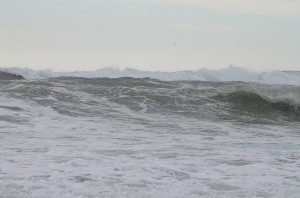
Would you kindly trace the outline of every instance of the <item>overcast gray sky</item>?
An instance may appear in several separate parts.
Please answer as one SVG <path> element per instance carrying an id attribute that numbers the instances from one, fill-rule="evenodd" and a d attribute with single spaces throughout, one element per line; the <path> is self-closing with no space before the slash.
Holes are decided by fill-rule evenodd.
<path id="1" fill-rule="evenodd" d="M 113 65 L 121 68 L 130 67 L 142 70 L 161 71 L 192 70 L 203 68 L 218 69 L 231 65 L 238 66 L 252 70 L 300 70 L 300 0 L 25 0 L 0 0 L 0 67 L 11 67 L 15 66 L 26 67 L 33 69 L 53 69 L 58 71 L 65 70 L 71 71 L 78 70 L 92 70 Z"/>

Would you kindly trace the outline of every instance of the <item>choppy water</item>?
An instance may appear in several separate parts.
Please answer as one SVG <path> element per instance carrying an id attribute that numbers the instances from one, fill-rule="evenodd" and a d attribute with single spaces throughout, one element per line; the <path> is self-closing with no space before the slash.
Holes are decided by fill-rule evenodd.
<path id="1" fill-rule="evenodd" d="M 40 80 L 0 81 L 0 197 L 221 197 L 300 197 L 300 86 L 270 85 L 240 82 L 162 81 L 145 78 L 96 78 L 92 79 L 67 77 Z"/>

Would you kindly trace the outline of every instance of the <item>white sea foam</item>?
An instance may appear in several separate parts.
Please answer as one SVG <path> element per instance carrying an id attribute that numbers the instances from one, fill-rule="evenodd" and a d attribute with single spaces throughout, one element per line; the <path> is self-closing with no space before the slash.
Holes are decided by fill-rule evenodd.
<path id="1" fill-rule="evenodd" d="M 75 117 L 60 114 L 49 107 L 41 106 L 23 99 L 12 99 L 1 94 L 0 101 L 10 107 L 19 107 L 22 111 L 17 111 L 1 108 L 0 146 L 0 192 L 3 197 L 116 197 L 263 197 L 296 197 L 300 194 L 299 185 L 300 174 L 299 169 L 299 123 L 288 126 L 254 125 L 239 125 L 227 122 L 212 122 L 182 117 L 140 113 L 131 110 L 123 106 L 112 103 L 108 103 L 100 98 L 90 98 L 98 101 L 100 105 L 85 107 L 93 109 L 100 109 L 103 113 L 95 117 Z M 2 119 L 8 112 L 12 117 L 16 113 L 22 122 Z"/>
<path id="2" fill-rule="evenodd" d="M 0 197 L 24 198 L 43 197 L 60 197 L 64 198 L 81 197 L 203 197 L 211 198 L 222 197 L 297 197 L 300 193 L 299 183 L 300 177 L 299 165 L 300 161 L 300 126 L 299 122 L 280 121 L 276 124 L 266 122 L 256 123 L 246 122 L 242 123 L 229 119 L 218 119 L 214 116 L 209 116 L 208 109 L 222 116 L 231 117 L 223 108 L 213 111 L 214 105 L 201 105 L 196 117 L 182 113 L 166 113 L 163 103 L 159 111 L 148 112 L 152 105 L 145 100 L 145 94 L 137 95 L 141 106 L 140 110 L 131 109 L 129 104 L 115 100 L 126 96 L 126 89 L 119 93 L 118 87 L 109 87 L 87 84 L 65 84 L 54 80 L 50 82 L 32 80 L 2 83 L 0 89 Z M 141 92 L 147 91 L 154 96 L 177 95 L 173 90 L 139 87 Z M 262 85 L 260 91 L 266 93 L 269 87 L 281 87 L 277 86 Z M 250 117 L 246 112 L 239 116 L 246 121 Z M 204 93 L 200 93 L 201 86 L 196 95 L 198 100 Z M 196 110 L 192 108 L 187 111 L 191 114 Z M 193 99 L 192 93 L 188 93 L 189 99 Z M 246 84 L 244 83 L 230 83 L 229 87 L 233 84 Z M 173 103 L 179 107 L 181 103 Z M 135 95 L 138 88 L 134 87 Z M 281 86 L 293 88 L 295 86 Z M 92 88 L 98 90 L 93 93 Z M 183 91 L 179 88 L 175 90 Z"/>
<path id="3" fill-rule="evenodd" d="M 41 79 L 64 76 L 78 77 L 93 78 L 106 77 L 113 78 L 126 77 L 143 78 L 147 77 L 166 81 L 185 80 L 213 81 L 217 82 L 224 81 L 233 81 L 254 82 L 270 84 L 300 85 L 300 72 L 287 72 L 279 71 L 259 72 L 249 71 L 238 67 L 234 67 L 230 66 L 230 67 L 223 69 L 218 70 L 202 69 L 195 71 L 188 71 L 166 72 L 156 72 L 142 71 L 130 68 L 122 70 L 113 67 L 109 67 L 92 71 L 63 72 L 55 72 L 51 70 L 34 70 L 23 68 L 3 68 L 0 70 L 22 75 L 28 79 Z"/>

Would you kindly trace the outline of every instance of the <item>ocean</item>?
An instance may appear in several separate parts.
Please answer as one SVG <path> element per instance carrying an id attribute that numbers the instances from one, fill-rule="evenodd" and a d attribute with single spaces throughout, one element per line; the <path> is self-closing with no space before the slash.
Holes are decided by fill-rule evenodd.
<path id="1" fill-rule="evenodd" d="M 26 79 L 20 80 L 2 77 L 0 81 L 0 198 L 32 198 L 61 197 L 65 198 L 112 197 L 176 197 L 180 198 L 185 197 L 264 197 L 295 198 L 300 196 L 300 73 L 279 71 L 258 73 L 232 67 L 224 70 L 214 71 L 210 70 L 175 72 L 145 72 L 129 69 L 123 71 L 113 68 L 104 69 L 93 72 L 66 72 L 38 71 L 16 68 L 3 70 L 23 75 Z"/>

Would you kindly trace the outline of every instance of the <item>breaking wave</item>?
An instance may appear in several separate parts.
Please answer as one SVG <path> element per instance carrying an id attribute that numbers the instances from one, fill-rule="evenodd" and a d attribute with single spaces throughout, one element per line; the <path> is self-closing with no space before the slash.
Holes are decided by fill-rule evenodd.
<path id="1" fill-rule="evenodd" d="M 9 72 L 4 72 L 0 71 L 0 80 L 19 80 L 24 79 L 21 75 L 8 73 Z"/>
<path id="2" fill-rule="evenodd" d="M 4 68 L 0 70 L 4 71 L 17 74 L 18 74 L 28 79 L 43 79 L 59 77 L 64 76 L 73 77 L 96 78 L 101 78 L 105 77 L 114 78 L 126 77 L 141 78 L 149 78 L 161 80 L 166 81 L 203 81 L 224 82 L 233 81 L 254 82 L 268 84 L 300 85 L 300 72 L 287 72 L 281 71 L 259 72 L 255 72 L 246 70 L 238 67 L 234 67 L 230 66 L 230 67 L 223 69 L 218 70 L 202 69 L 195 71 L 188 71 L 166 72 L 156 72 L 142 71 L 130 68 L 127 68 L 123 70 L 116 68 L 111 67 L 100 69 L 93 71 L 60 72 L 55 72 L 51 70 L 34 70 L 22 68 Z"/>
<path id="3" fill-rule="evenodd" d="M 39 105 L 50 107 L 55 111 L 61 114 L 65 114 L 71 116 L 97 116 L 103 110 L 95 108 L 105 105 L 112 106 L 119 105 L 127 108 L 136 113 L 149 114 L 176 115 L 191 117 L 198 119 L 226 119 L 228 118 L 243 121 L 240 117 L 246 114 L 252 119 L 259 120 L 275 120 L 299 121 L 300 116 L 300 87 L 287 85 L 266 85 L 255 83 L 233 82 L 188 81 L 163 81 L 147 78 L 132 78 L 128 77 L 118 78 L 90 78 L 68 77 L 60 77 L 43 80 L 32 80 L 3 83 L 0 89 L 1 93 L 7 93 L 12 97 L 16 97 L 36 102 Z"/>
<path id="4" fill-rule="evenodd" d="M 235 106 L 239 106 L 241 109 L 246 110 L 246 109 L 257 112 L 264 112 L 268 113 L 273 110 L 281 111 L 287 113 L 294 113 L 299 114 L 300 112 L 300 104 L 292 103 L 290 101 L 286 100 L 273 100 L 266 97 L 258 94 L 254 92 L 244 91 L 236 91 L 228 94 L 224 97 L 222 98 L 224 99 Z"/>
<path id="5" fill-rule="evenodd" d="M 2 197 L 46 197 L 51 194 L 55 197 L 210 197 L 275 197 L 297 197 L 300 193 L 298 185 L 299 181 L 294 174 L 299 172 L 300 156 L 300 115 L 299 111 L 300 99 L 300 86 L 265 84 L 249 82 L 175 81 L 164 81 L 148 78 L 101 78 L 59 77 L 51 78 L 32 80 L 0 80 L 0 139 L 1 145 L 0 192 Z M 22 73 L 27 79 L 30 74 Z"/>

